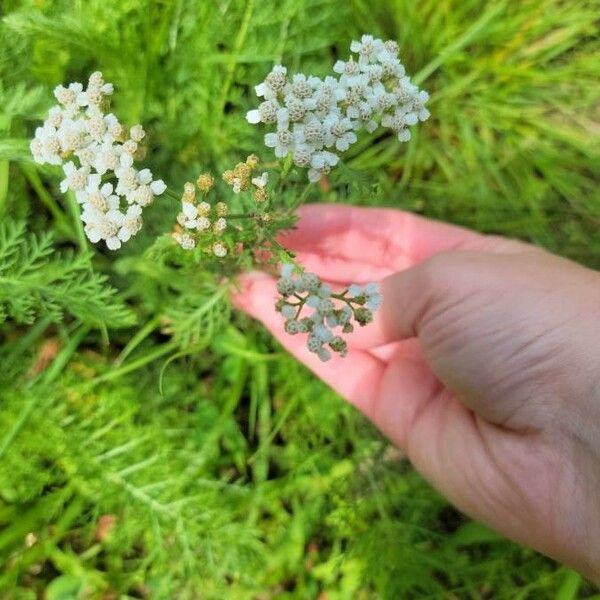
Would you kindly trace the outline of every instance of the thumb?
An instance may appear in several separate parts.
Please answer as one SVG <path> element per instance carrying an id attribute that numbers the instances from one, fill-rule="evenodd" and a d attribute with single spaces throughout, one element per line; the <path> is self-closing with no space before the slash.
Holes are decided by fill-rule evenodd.
<path id="1" fill-rule="evenodd" d="M 384 300 L 380 309 L 375 313 L 373 322 L 366 327 L 358 329 L 348 337 L 349 346 L 356 348 L 371 348 L 406 339 L 418 337 L 421 325 L 436 307 L 438 300 L 447 299 L 456 287 L 455 274 L 456 257 L 452 255 L 464 253 L 451 252 L 437 255 L 413 267 L 394 273 L 381 281 L 380 285 Z"/>

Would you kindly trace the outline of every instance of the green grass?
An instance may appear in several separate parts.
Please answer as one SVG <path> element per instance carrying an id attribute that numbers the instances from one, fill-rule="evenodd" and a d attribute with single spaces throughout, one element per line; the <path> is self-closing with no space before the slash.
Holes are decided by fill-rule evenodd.
<path id="1" fill-rule="evenodd" d="M 260 130 L 245 123 L 244 114 L 255 102 L 251 89 L 275 62 L 323 75 L 354 38 L 364 32 L 399 40 L 405 66 L 431 94 L 432 120 L 419 126 L 412 142 L 403 146 L 388 135 L 361 139 L 331 179 L 331 189 L 310 188 L 309 200 L 399 207 L 477 229 L 529 240 L 592 266 L 600 267 L 600 88 L 598 84 L 598 0 L 421 0 L 261 0 L 3 0 L 0 27 L 0 218 L 7 232 L 22 222 L 61 255 L 47 254 L 32 263 L 30 276 L 0 290 L 0 361 L 0 598 L 9 599 L 132 598 L 388 598 L 549 599 L 600 598 L 578 575 L 471 522 L 448 506 L 362 417 L 286 355 L 260 327 L 230 309 L 226 296 L 209 273 L 183 271 L 147 252 L 155 236 L 167 230 L 176 209 L 166 201 L 149 209 L 145 230 L 119 253 L 80 251 L 86 244 L 69 202 L 58 193 L 59 174 L 30 162 L 27 139 L 52 102 L 51 88 L 100 69 L 117 88 L 114 109 L 124 123 L 144 122 L 152 139 L 147 163 L 175 189 L 207 168 L 222 170 L 252 151 L 264 155 Z M 86 281 L 80 297 L 55 297 L 76 275 Z M 26 319 L 9 308 L 25 297 Z M 112 297 L 101 275 L 119 292 Z"/>

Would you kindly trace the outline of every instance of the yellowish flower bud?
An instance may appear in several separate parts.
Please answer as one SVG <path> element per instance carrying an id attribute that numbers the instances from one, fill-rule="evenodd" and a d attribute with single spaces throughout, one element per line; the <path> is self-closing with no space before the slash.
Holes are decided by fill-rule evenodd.
<path id="1" fill-rule="evenodd" d="M 252 154 L 247 157 L 246 161 L 246 165 L 247 165 L 252 169 L 256 168 L 257 165 L 258 167 L 259 161 L 259 157 L 254 154 Z"/>
<path id="2" fill-rule="evenodd" d="M 268 193 L 265 188 L 256 188 L 254 192 L 254 198 L 256 202 L 260 203 L 264 202 L 268 200 Z"/>
<path id="3" fill-rule="evenodd" d="M 194 184 L 190 182 L 186 182 L 184 185 L 184 191 L 183 198 L 187 201 L 192 201 L 194 200 L 196 195 L 195 188 Z"/>
<path id="4" fill-rule="evenodd" d="M 248 164 L 244 163 L 238 163 L 235 167 L 233 172 L 234 172 L 235 177 L 239 178 L 242 182 L 250 178 L 252 173 L 252 168 Z"/>
<path id="5" fill-rule="evenodd" d="M 204 173 L 199 176 L 196 183 L 199 189 L 204 193 L 206 193 L 211 190 L 214 184 L 214 180 L 213 176 L 209 173 Z"/>
<path id="6" fill-rule="evenodd" d="M 227 184 L 232 185 L 236 176 L 232 170 L 227 170 L 222 174 L 222 178 Z"/>
<path id="7" fill-rule="evenodd" d="M 198 214 L 201 216 L 205 217 L 209 215 L 211 210 L 211 205 L 207 202 L 202 202 L 197 206 Z"/>

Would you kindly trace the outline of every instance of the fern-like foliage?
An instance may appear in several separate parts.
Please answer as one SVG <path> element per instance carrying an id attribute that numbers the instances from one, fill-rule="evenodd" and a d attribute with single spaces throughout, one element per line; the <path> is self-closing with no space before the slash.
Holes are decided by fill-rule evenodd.
<path id="1" fill-rule="evenodd" d="M 106 277 L 91 270 L 90 255 L 86 253 L 55 252 L 52 234 L 46 233 L 38 235 L 25 233 L 25 223 L 8 221 L 0 224 L 0 322 L 10 318 L 20 323 L 29 324 L 41 315 L 59 322 L 66 313 L 91 326 L 122 327 L 132 325 L 135 321 L 134 314 L 116 297 L 116 290 L 106 283 Z"/>

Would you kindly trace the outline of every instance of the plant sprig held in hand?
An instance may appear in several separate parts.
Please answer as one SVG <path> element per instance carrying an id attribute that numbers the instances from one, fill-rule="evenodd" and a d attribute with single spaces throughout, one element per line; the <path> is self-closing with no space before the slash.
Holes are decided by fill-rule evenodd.
<path id="1" fill-rule="evenodd" d="M 133 163 L 145 157 L 146 133 L 140 124 L 132 127 L 128 132 L 108 109 L 113 87 L 97 71 L 90 76 L 86 89 L 78 82 L 53 90 L 59 104 L 51 108 L 43 125 L 37 128 L 30 147 L 36 163 L 62 166 L 64 177 L 59 187 L 63 193 L 71 191 L 82 208 L 81 217 L 87 237 L 94 243 L 104 241 L 109 249 L 116 250 L 142 229 L 142 210 L 163 194 L 180 203 L 171 237 L 183 252 L 195 251 L 197 256 L 228 275 L 256 266 L 284 262 L 277 285 L 279 296 L 274 308 L 285 319 L 285 331 L 291 335 L 306 334 L 308 349 L 325 362 L 335 354 L 346 357 L 348 345 L 342 335 L 350 334 L 356 326 L 369 325 L 383 300 L 377 284 L 353 285 L 338 292 L 292 261 L 293 257 L 277 240 L 277 232 L 290 227 L 290 211 L 278 202 L 277 191 L 269 190 L 269 173 L 258 169 L 259 159 L 254 153 L 221 174 L 220 183 L 209 173 L 199 174 L 195 183 L 185 182 L 181 197 L 168 190 L 162 179 L 154 179 L 149 169 L 136 170 Z M 288 78 L 286 66 L 277 65 L 255 89 L 263 103 L 246 115 L 249 122 L 275 126 L 275 131 L 265 134 L 265 144 L 273 149 L 277 158 L 285 158 L 279 177 L 278 191 L 293 165 L 308 169 L 308 179 L 315 183 L 339 162 L 340 155 L 357 141 L 357 131 L 374 132 L 379 126 L 390 129 L 402 143 L 411 139 L 410 128 L 431 115 L 425 106 L 430 96 L 412 83 L 400 61 L 397 43 L 363 35 L 360 41 L 353 41 L 350 48 L 356 57 L 334 63 L 333 74 L 322 79 L 300 73 Z"/>

